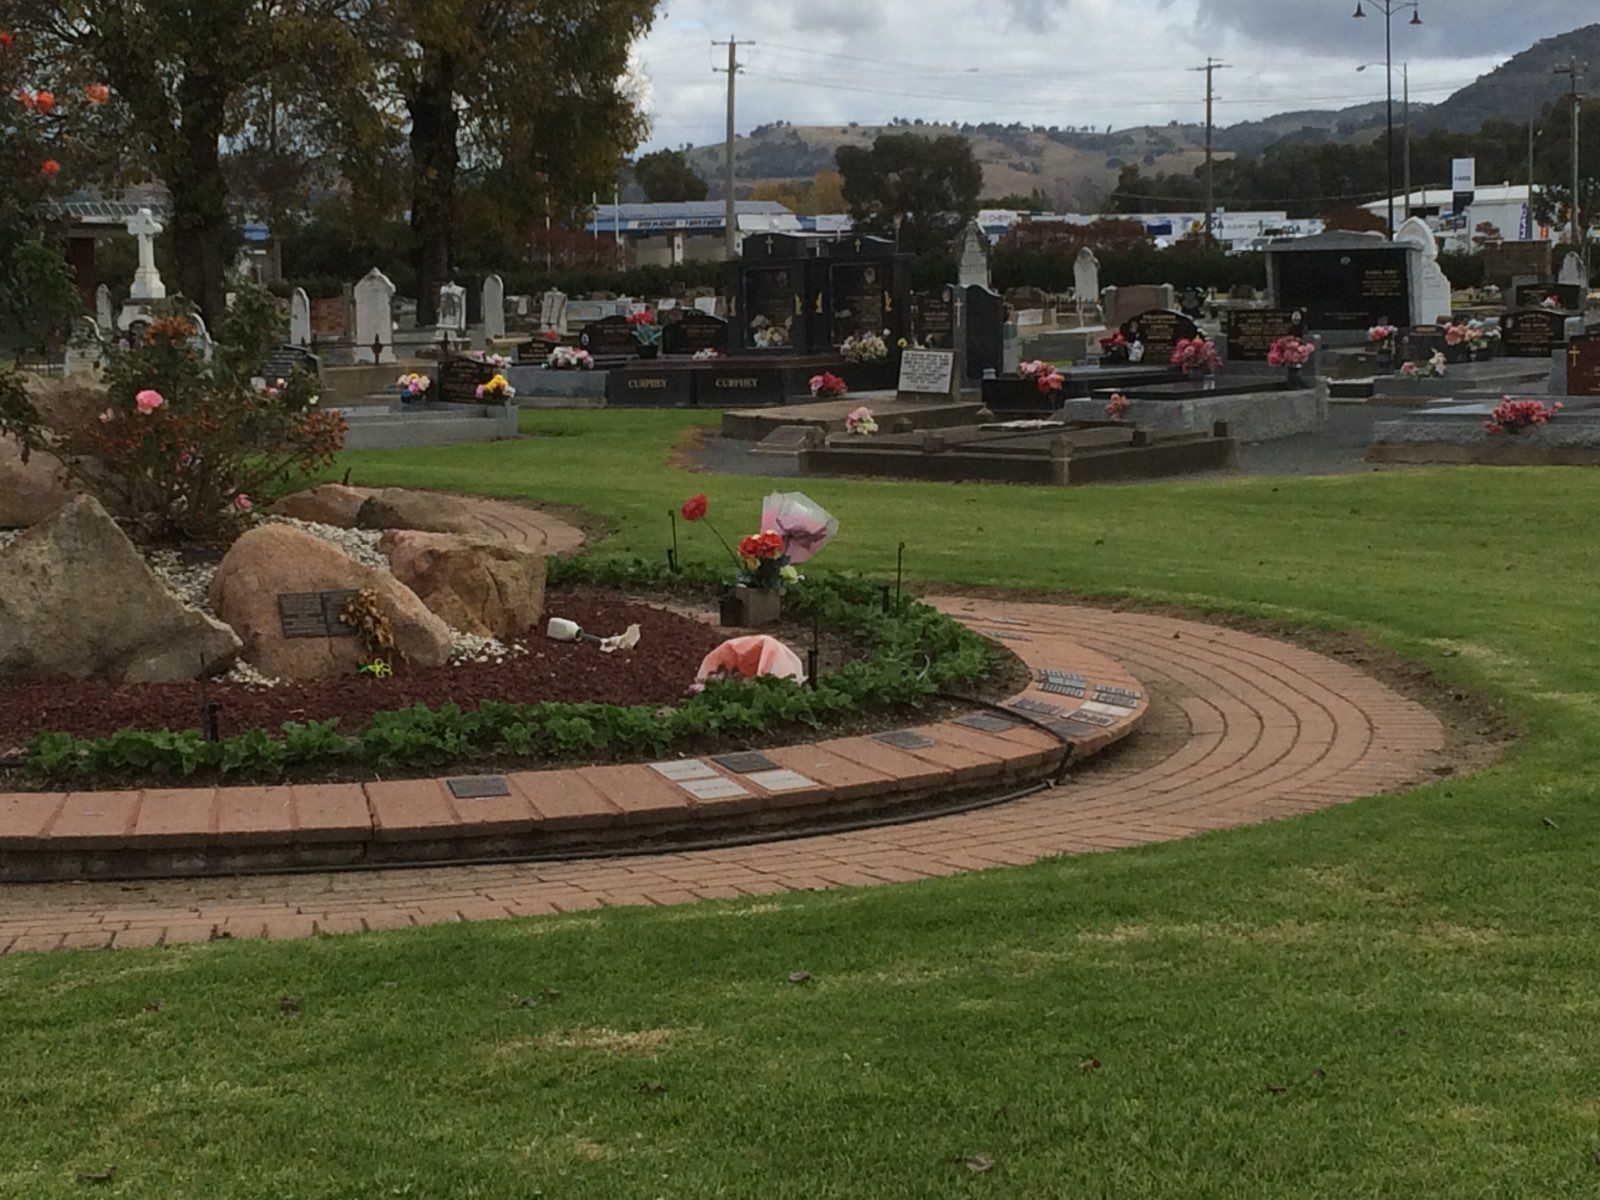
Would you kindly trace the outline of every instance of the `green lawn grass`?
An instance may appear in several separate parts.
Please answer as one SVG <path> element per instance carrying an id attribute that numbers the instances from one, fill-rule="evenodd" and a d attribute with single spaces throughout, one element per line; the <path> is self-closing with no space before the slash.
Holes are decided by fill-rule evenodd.
<path id="1" fill-rule="evenodd" d="M 0 959 L 0 1197 L 483 1197 L 1550 1197 L 1600 1194 L 1600 842 L 1597 830 L 1596 476 L 1584 471 L 1463 470 L 1075 490 L 807 481 L 805 490 L 840 515 L 844 531 L 817 566 L 884 572 L 905 540 L 909 575 L 933 585 L 1006 585 L 1143 597 L 1363 631 L 1499 701 L 1527 734 L 1502 764 L 1480 775 L 1277 824 L 1169 844 L 913 885 L 314 941 Z M 681 413 L 529 415 L 534 439 L 507 445 L 350 455 L 355 481 L 444 487 L 584 506 L 616 525 L 604 550 L 659 555 L 669 506 L 704 489 L 725 534 L 742 533 L 768 483 L 670 470 L 666 452 L 696 418 Z M 298 1016 L 279 1011 L 282 994 L 304 998 Z M 76 1178 L 115 1164 L 109 1183 Z M 715 544 L 680 530 L 709 559 Z"/>

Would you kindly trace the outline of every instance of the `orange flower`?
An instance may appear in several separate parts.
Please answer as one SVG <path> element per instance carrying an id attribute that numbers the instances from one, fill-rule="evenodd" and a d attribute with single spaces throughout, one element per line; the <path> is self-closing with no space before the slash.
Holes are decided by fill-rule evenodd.
<path id="1" fill-rule="evenodd" d="M 51 91 L 38 91 L 33 98 L 33 107 L 39 112 L 47 115 L 54 111 L 55 104 L 55 97 Z"/>
<path id="2" fill-rule="evenodd" d="M 94 105 L 102 105 L 108 102 L 110 97 L 110 90 L 108 86 L 102 83 L 94 83 L 85 86 L 85 97 Z"/>
<path id="3" fill-rule="evenodd" d="M 42 174 L 47 177 L 52 178 L 59 174 L 61 168 L 59 162 L 53 159 L 47 159 L 41 165 L 40 169 Z"/>

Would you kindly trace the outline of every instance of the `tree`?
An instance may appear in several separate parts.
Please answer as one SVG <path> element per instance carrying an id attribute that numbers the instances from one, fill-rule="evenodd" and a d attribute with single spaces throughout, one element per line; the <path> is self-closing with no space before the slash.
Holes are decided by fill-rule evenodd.
<path id="1" fill-rule="evenodd" d="M 453 275 L 460 175 L 468 171 L 530 230 L 548 214 L 563 218 L 580 212 L 595 191 L 611 192 L 624 158 L 640 141 L 647 127 L 629 72 L 629 52 L 653 22 L 657 0 L 391 0 L 380 7 L 368 31 L 409 121 L 411 221 L 419 323 L 435 321 L 438 287 Z"/>
<path id="2" fill-rule="evenodd" d="M 917 254 L 947 248 L 963 225 L 976 215 L 984 175 L 967 139 L 953 134 L 931 138 L 917 134 L 880 134 L 870 149 L 847 145 L 839 147 L 835 157 L 843 178 L 843 196 L 858 230 L 888 237 L 897 234 L 901 248 Z"/>
<path id="3" fill-rule="evenodd" d="M 980 201 L 980 208 L 987 209 L 1016 210 L 1026 212 L 1050 212 L 1054 203 L 1041 187 L 1035 187 L 1029 194 L 1013 193 L 995 197 L 986 197 Z"/>
<path id="4" fill-rule="evenodd" d="M 808 181 L 788 180 L 762 183 L 752 188 L 751 199 L 777 202 L 783 204 L 796 214 L 809 215 L 841 213 L 846 209 L 842 187 L 842 177 L 836 169 L 824 168 Z"/>
<path id="5" fill-rule="evenodd" d="M 1325 211 L 1322 217 L 1326 229 L 1354 232 L 1369 232 L 1388 233 L 1387 219 L 1358 206 L 1342 206 Z"/>
<path id="6" fill-rule="evenodd" d="M 679 150 L 660 150 L 642 156 L 634 163 L 633 172 L 648 202 L 657 203 L 700 201 L 707 199 L 708 185 L 691 167 L 684 153 Z"/>

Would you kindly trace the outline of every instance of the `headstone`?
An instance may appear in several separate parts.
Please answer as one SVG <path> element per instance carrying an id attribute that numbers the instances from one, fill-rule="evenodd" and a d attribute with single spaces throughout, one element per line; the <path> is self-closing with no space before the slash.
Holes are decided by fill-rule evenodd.
<path id="1" fill-rule="evenodd" d="M 592 321 L 585 325 L 578 339 L 580 347 L 597 357 L 636 357 L 638 353 L 638 342 L 634 335 L 634 328 L 624 316 L 612 315 Z"/>
<path id="2" fill-rule="evenodd" d="M 890 319 L 892 268 L 890 263 L 882 261 L 845 261 L 829 265 L 830 345 L 839 346 L 849 337 L 861 334 L 881 334 L 888 326 Z"/>
<path id="3" fill-rule="evenodd" d="M 140 208 L 126 223 L 127 232 L 138 240 L 138 263 L 130 290 L 130 299 L 137 301 L 152 301 L 166 298 L 167 292 L 155 264 L 154 251 L 154 238 L 164 230 L 149 208 Z"/>
<path id="4" fill-rule="evenodd" d="M 481 296 L 484 336 L 488 339 L 504 338 L 506 332 L 505 294 L 503 279 L 498 274 L 490 274 L 483 282 Z"/>
<path id="5" fill-rule="evenodd" d="M 1414 312 L 1411 260 L 1422 252 L 1416 245 L 1391 243 L 1379 236 L 1336 231 L 1304 238 L 1274 240 L 1267 249 L 1270 306 L 1280 309 L 1305 311 L 1308 328 L 1315 331 L 1363 331 L 1382 322 L 1404 327 L 1421 322 Z"/>
<path id="6" fill-rule="evenodd" d="M 85 316 L 79 316 L 72 321 L 71 332 L 64 354 L 63 370 L 65 377 L 72 378 L 92 375 L 99 366 L 102 330 L 96 320 Z"/>
<path id="7" fill-rule="evenodd" d="M 1585 302 L 1583 289 L 1574 284 L 1535 282 L 1518 286 L 1513 292 L 1512 305 L 1516 308 L 1552 308 L 1556 311 L 1572 313 L 1582 311 Z"/>
<path id="8" fill-rule="evenodd" d="M 976 222 L 970 222 L 962 232 L 958 262 L 958 284 L 963 287 L 977 286 L 987 289 L 990 285 L 990 244 L 987 235 Z"/>
<path id="9" fill-rule="evenodd" d="M 725 319 L 725 300 L 720 296 L 701 296 L 694 299 L 694 306 L 699 312 Z"/>
<path id="10" fill-rule="evenodd" d="M 914 294 L 911 299 L 911 330 L 914 341 L 925 349 L 954 349 L 955 287 L 947 285 L 936 292 Z"/>
<path id="11" fill-rule="evenodd" d="M 458 336 L 465 333 L 467 326 L 466 289 L 452 282 L 441 286 L 438 291 L 436 329 L 442 333 Z"/>
<path id="12" fill-rule="evenodd" d="M 1142 363 L 1163 366 L 1167 364 L 1178 341 L 1196 338 L 1198 329 L 1194 321 L 1182 312 L 1171 310 L 1150 310 L 1128 320 L 1120 326 L 1120 331 L 1129 343 L 1137 342 L 1143 345 Z"/>
<path id="13" fill-rule="evenodd" d="M 1438 245 L 1432 230 L 1422 218 L 1414 216 L 1403 222 L 1395 236 L 1395 243 L 1413 246 L 1420 252 L 1420 260 L 1414 260 L 1417 302 L 1414 313 L 1422 322 L 1448 320 L 1452 310 L 1450 282 L 1438 265 Z"/>
<path id="14" fill-rule="evenodd" d="M 938 397 L 942 399 L 953 399 L 957 389 L 955 374 L 955 353 L 949 350 L 907 350 L 902 353 L 896 394 L 901 398 Z"/>
<path id="15" fill-rule="evenodd" d="M 986 287 L 970 286 L 964 288 L 964 314 L 966 329 L 965 346 L 967 358 L 967 380 L 980 380 L 987 369 L 1001 374 L 1004 361 L 1005 306 L 1002 297 Z"/>
<path id="16" fill-rule="evenodd" d="M 290 296 L 289 337 L 290 344 L 296 346 L 309 346 L 311 342 L 312 328 L 310 299 L 304 289 L 296 287 Z"/>
<path id="17" fill-rule="evenodd" d="M 1227 315 L 1225 327 L 1226 333 L 1227 358 L 1229 362 L 1266 362 L 1272 345 L 1279 339 L 1288 336 L 1304 338 L 1306 329 L 1304 312 L 1272 309 L 1231 310 Z"/>
<path id="18" fill-rule="evenodd" d="M 475 358 L 463 357 L 451 357 L 441 361 L 436 370 L 436 384 L 431 398 L 442 403 L 483 404 L 476 394 L 476 388 L 491 379 L 495 368 Z"/>
<path id="19" fill-rule="evenodd" d="M 669 355 L 691 355 L 708 349 L 724 355 L 728 350 L 728 330 L 726 321 L 693 308 L 677 310 L 675 319 L 663 325 L 662 350 Z"/>
<path id="20" fill-rule="evenodd" d="M 189 347 L 202 362 L 210 362 L 213 356 L 214 345 L 206 324 L 199 312 L 189 313 L 187 319 L 194 325 L 196 332 L 189 340 Z"/>
<path id="21" fill-rule="evenodd" d="M 1541 308 L 1513 310 L 1504 314 L 1500 322 L 1503 353 L 1510 358 L 1548 359 L 1553 352 L 1561 348 L 1566 342 L 1565 326 L 1567 318 L 1563 313 Z"/>
<path id="22" fill-rule="evenodd" d="M 394 329 L 391 306 L 396 286 L 380 271 L 374 267 L 354 288 L 354 361 L 358 363 L 391 363 L 396 362 L 393 349 Z"/>
<path id="23" fill-rule="evenodd" d="M 1444 326 L 1435 323 L 1414 326 L 1403 334 L 1401 356 L 1404 361 L 1422 362 L 1430 358 L 1436 353 L 1448 353 L 1450 348 L 1446 339 Z"/>
<path id="24" fill-rule="evenodd" d="M 1565 395 L 1576 397 L 1600 397 L 1600 336 L 1587 336 L 1573 340 L 1567 347 L 1564 358 L 1565 366 Z"/>
<path id="25" fill-rule="evenodd" d="M 1006 322 L 1002 331 L 1002 350 L 1001 373 L 1007 377 L 1018 373 L 1021 362 L 1021 346 L 1018 328 L 1015 322 Z"/>
<path id="26" fill-rule="evenodd" d="M 95 320 L 101 330 L 109 332 L 114 329 L 115 317 L 110 290 L 105 284 L 101 284 L 96 288 L 95 301 Z"/>
<path id="27" fill-rule="evenodd" d="M 347 305 L 344 297 L 317 298 L 311 302 L 311 328 L 314 341 L 343 338 L 347 330 Z"/>
<path id="28" fill-rule="evenodd" d="M 1588 275 L 1581 257 L 1574 252 L 1569 251 L 1564 257 L 1560 271 L 1557 277 L 1557 282 L 1587 291 L 1589 283 Z"/>
<path id="29" fill-rule="evenodd" d="M 744 308 L 742 318 L 744 325 L 744 344 L 758 350 L 787 348 L 798 345 L 803 348 L 804 324 L 804 264 L 745 269 L 743 273 Z"/>
<path id="30" fill-rule="evenodd" d="M 1550 278 L 1553 272 L 1552 261 L 1552 243 L 1547 240 L 1507 240 L 1483 246 L 1484 279 L 1486 283 L 1505 289 L 1515 286 L 1521 276 L 1539 280 Z"/>
<path id="31" fill-rule="evenodd" d="M 1170 285 L 1131 285 L 1107 287 L 1102 294 L 1102 306 L 1103 320 L 1108 327 L 1119 327 L 1142 313 L 1153 310 L 1174 310 L 1176 305 L 1175 289 Z"/>
<path id="32" fill-rule="evenodd" d="M 1101 293 L 1099 277 L 1100 263 L 1090 247 L 1085 246 L 1079 250 L 1074 263 L 1074 280 L 1076 297 L 1080 304 L 1091 304 L 1097 302 Z"/>
<path id="33" fill-rule="evenodd" d="M 554 331 L 562 335 L 566 334 L 568 315 L 568 297 L 558 290 L 545 291 L 541 298 L 540 315 L 541 330 Z"/>

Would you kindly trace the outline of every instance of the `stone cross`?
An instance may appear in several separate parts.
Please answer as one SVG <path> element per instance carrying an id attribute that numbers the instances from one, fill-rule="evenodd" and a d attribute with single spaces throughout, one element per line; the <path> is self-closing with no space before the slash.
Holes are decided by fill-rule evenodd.
<path id="1" fill-rule="evenodd" d="M 130 291 L 130 297 L 135 300 L 157 300 L 166 298 L 166 290 L 155 264 L 154 249 L 154 239 L 164 228 L 148 207 L 139 209 L 126 223 L 127 232 L 138 240 L 138 265 Z"/>

